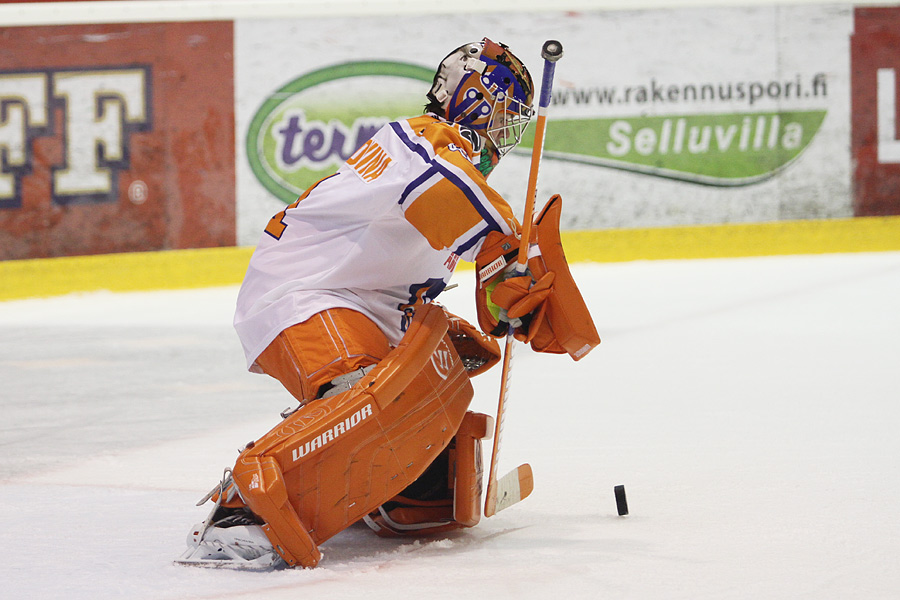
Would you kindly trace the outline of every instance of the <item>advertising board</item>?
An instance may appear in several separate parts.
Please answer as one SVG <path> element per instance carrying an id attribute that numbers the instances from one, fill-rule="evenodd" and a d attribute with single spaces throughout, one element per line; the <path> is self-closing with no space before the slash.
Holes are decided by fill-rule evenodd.
<path id="1" fill-rule="evenodd" d="M 0 28 L 0 260 L 233 245 L 235 241 L 233 43 L 231 22 L 195 23 L 85 25 Z"/>
<path id="2" fill-rule="evenodd" d="M 444 16 L 437 27 L 434 16 L 368 17 L 363 28 L 351 17 L 286 20 L 240 20 L 236 22 L 236 67 L 238 203 L 238 243 L 253 245 L 267 220 L 315 180 L 333 171 L 365 133 L 392 119 L 420 114 L 435 67 L 453 48 L 485 36 L 507 44 L 540 78 L 542 40 L 553 36 L 562 42 L 566 53 L 558 65 L 538 194 L 539 205 L 554 192 L 564 196 L 563 229 L 582 230 L 852 217 L 849 115 L 850 79 L 848 57 L 853 15 L 850 6 L 760 6 L 606 12 L 520 13 Z M 523 206 L 530 150 L 526 144 L 504 159 L 489 181 L 518 211 Z"/>

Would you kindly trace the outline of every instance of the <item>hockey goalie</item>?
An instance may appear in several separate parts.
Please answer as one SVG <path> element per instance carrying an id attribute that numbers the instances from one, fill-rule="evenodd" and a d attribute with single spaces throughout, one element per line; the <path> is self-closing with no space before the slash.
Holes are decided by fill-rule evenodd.
<path id="1" fill-rule="evenodd" d="M 428 535 L 476 525 L 481 517 L 482 441 L 493 433 L 492 417 L 467 410 L 474 393 L 469 379 L 491 368 L 502 357 L 496 338 L 505 336 L 513 318 L 516 336 L 540 352 L 567 353 L 577 360 L 600 342 L 590 316 L 569 271 L 559 239 L 560 198 L 550 199 L 531 229 L 527 276 L 508 277 L 519 243 L 519 225 L 506 201 L 486 183 L 491 170 L 519 141 L 532 114 L 533 82 L 527 70 L 506 46 L 486 39 L 454 49 L 440 64 L 428 95 L 425 115 L 386 124 L 336 171 L 309 188 L 298 200 L 270 219 L 253 255 L 238 297 L 234 323 L 251 371 L 275 377 L 299 403 L 275 427 L 242 450 L 235 464 L 204 500 L 214 503 L 207 519 L 189 531 L 188 548 L 178 562 L 244 568 L 315 567 L 321 559 L 319 545 L 360 520 L 382 536 Z M 450 280 L 459 259 L 476 263 L 478 328 L 434 302 Z"/>

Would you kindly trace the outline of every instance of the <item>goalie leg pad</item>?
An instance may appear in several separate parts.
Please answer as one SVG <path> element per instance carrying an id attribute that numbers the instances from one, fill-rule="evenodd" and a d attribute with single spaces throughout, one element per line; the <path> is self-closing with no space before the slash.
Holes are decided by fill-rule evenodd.
<path id="1" fill-rule="evenodd" d="M 492 437 L 494 429 L 494 420 L 489 415 L 469 412 L 455 439 L 455 456 L 451 463 L 454 467 L 451 480 L 454 484 L 454 518 L 463 527 L 474 527 L 480 520 L 481 516 L 483 476 L 482 440 L 488 440 Z"/>
<path id="2" fill-rule="evenodd" d="M 380 537 L 414 536 L 431 535 L 461 528 L 474 527 L 481 519 L 483 469 L 481 441 L 490 438 L 493 432 L 493 419 L 485 414 L 468 412 L 448 449 L 431 466 L 422 479 L 442 476 L 442 481 L 420 485 L 420 480 L 364 518 L 366 523 Z M 422 488 L 428 490 L 427 494 L 421 495 Z M 431 473 L 436 470 L 444 472 Z"/>
<path id="3" fill-rule="evenodd" d="M 428 304 L 418 310 L 402 342 L 349 391 L 308 403 L 242 452 L 233 470 L 233 477 L 247 506 L 266 523 L 263 529 L 280 556 L 291 566 L 315 567 L 321 557 L 317 546 L 391 499 L 418 478 L 450 442 L 460 425 L 474 393 L 468 376 L 447 332 L 447 319 L 442 308 Z"/>

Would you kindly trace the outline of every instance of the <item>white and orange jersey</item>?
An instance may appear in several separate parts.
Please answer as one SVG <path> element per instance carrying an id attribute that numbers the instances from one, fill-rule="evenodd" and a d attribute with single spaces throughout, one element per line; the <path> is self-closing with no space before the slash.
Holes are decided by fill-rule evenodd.
<path id="1" fill-rule="evenodd" d="M 447 284 L 460 258 L 472 262 L 488 232 L 495 230 L 508 234 L 520 229 L 508 204 L 489 185 L 475 165 L 480 157 L 458 126 L 428 115 L 385 125 L 332 175 L 315 184 L 296 201 L 271 219 L 254 253 L 238 297 L 234 325 L 241 340 L 250 370 L 256 371 L 255 359 L 280 332 L 326 309 L 341 307 L 356 310 L 371 318 L 395 346 L 400 341 L 417 305 L 433 301 Z"/>

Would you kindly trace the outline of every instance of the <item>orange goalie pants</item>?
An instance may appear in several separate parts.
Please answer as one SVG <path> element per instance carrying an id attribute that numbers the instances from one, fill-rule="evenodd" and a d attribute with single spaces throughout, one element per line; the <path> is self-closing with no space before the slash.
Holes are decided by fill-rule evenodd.
<path id="1" fill-rule="evenodd" d="M 390 352 L 391 347 L 386 337 L 369 318 L 354 310 L 343 308 L 334 308 L 318 313 L 303 323 L 292 326 L 281 332 L 257 359 L 257 363 L 264 372 L 278 380 L 302 405 L 317 397 L 321 386 L 330 382 L 336 377 L 366 366 L 377 364 Z"/>

